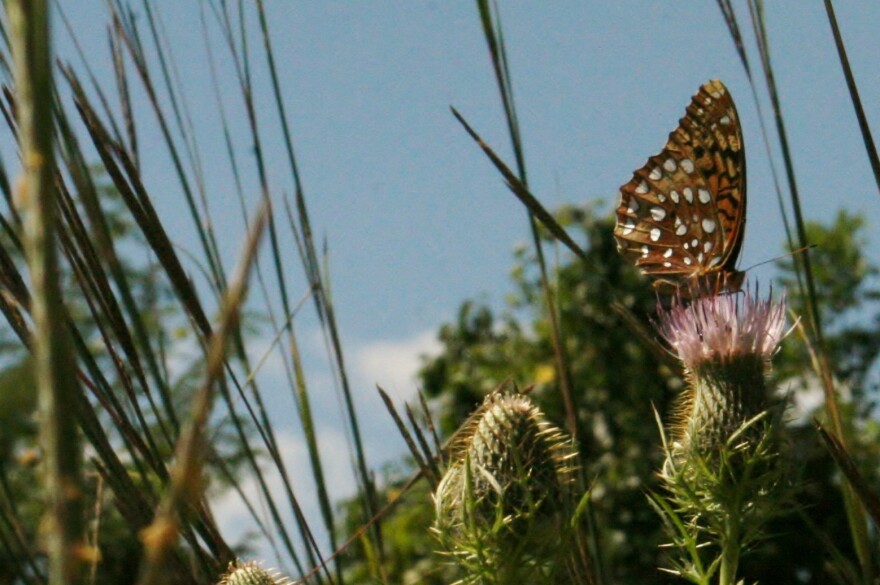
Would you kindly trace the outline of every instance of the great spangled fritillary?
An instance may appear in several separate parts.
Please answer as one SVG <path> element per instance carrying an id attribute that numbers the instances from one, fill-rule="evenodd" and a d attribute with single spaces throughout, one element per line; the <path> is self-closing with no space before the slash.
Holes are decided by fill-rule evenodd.
<path id="1" fill-rule="evenodd" d="M 724 85 L 719 80 L 712 80 L 702 86 L 692 100 L 678 126 L 671 134 L 663 150 L 648 160 L 621 189 L 616 226 L 614 231 L 619 251 L 633 262 L 644 274 L 652 276 L 654 288 L 664 292 L 681 290 L 738 291 L 745 275 L 734 268 L 742 244 L 746 215 L 746 173 L 744 147 L 739 120 L 732 98 Z"/>

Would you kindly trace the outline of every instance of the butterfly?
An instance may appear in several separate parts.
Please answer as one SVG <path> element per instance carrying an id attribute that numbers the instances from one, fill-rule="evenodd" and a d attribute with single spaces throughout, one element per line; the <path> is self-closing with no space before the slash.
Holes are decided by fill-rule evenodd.
<path id="1" fill-rule="evenodd" d="M 694 291 L 735 292 L 740 290 L 745 274 L 734 268 L 743 242 L 746 216 L 746 171 L 744 147 L 739 118 L 732 98 L 722 81 L 712 80 L 702 86 L 694 96 L 678 126 L 670 135 L 664 148 L 633 174 L 633 178 L 621 188 L 614 233 L 619 251 L 645 274 L 653 277 L 652 284 L 658 291 L 671 294 L 679 291 L 683 296 L 694 295 Z"/>

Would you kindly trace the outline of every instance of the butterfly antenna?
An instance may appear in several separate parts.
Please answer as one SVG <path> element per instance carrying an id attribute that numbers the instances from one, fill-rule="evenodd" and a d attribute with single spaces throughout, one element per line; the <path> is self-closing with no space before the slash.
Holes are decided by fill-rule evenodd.
<path id="1" fill-rule="evenodd" d="M 786 258 L 790 256 L 794 256 L 798 254 L 806 252 L 806 251 L 817 247 L 817 244 L 809 244 L 807 245 L 792 251 L 764 261 L 758 263 L 751 266 L 742 272 L 747 272 L 757 267 Z"/>

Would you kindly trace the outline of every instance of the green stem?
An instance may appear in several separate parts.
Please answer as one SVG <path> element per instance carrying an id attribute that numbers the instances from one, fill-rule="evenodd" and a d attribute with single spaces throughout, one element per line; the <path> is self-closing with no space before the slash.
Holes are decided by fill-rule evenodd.
<path id="1" fill-rule="evenodd" d="M 719 573 L 719 585 L 733 585 L 736 581 L 736 576 L 740 554 L 739 529 L 739 525 L 737 519 L 731 518 L 727 524 L 727 529 L 721 537 L 722 541 L 721 546 L 721 563 Z"/>

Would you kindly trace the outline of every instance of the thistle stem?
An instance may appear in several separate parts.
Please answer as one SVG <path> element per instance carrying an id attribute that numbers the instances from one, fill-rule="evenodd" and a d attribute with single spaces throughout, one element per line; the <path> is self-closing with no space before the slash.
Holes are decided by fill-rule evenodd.
<path id="1" fill-rule="evenodd" d="M 733 585 L 736 581 L 736 576 L 741 547 L 739 529 L 739 521 L 734 517 L 729 515 L 726 525 L 726 529 L 721 536 L 721 562 L 719 572 L 719 585 Z"/>

